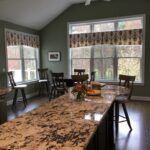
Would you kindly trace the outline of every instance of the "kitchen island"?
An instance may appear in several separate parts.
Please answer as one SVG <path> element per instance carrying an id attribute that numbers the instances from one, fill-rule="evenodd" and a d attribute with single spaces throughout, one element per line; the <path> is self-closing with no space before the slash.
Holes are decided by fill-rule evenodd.
<path id="1" fill-rule="evenodd" d="M 13 120 L 0 125 L 0 149 L 11 150 L 82 150 L 86 149 L 88 150 L 109 149 L 113 149 L 114 145 L 113 134 L 113 107 L 115 96 L 125 92 L 119 87 L 113 86 L 105 86 L 101 91 L 101 96 L 90 96 L 86 97 L 84 101 L 80 102 L 75 101 L 74 97 L 70 92 L 45 104 L 42 106 Z"/>

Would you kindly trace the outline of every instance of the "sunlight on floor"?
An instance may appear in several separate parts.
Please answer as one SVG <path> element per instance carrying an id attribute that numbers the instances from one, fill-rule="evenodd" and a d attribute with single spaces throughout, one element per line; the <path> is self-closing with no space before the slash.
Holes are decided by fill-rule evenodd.
<path id="1" fill-rule="evenodd" d="M 148 148 L 144 149 L 146 148 L 143 149 L 143 138 L 142 140 L 143 136 L 144 126 L 143 127 L 144 123 L 144 120 L 143 115 L 140 111 L 129 109 L 128 110 L 129 113 L 132 129 L 131 131 L 130 128 L 128 126 L 127 122 L 125 122 L 119 123 L 119 133 L 117 139 L 116 150 L 148 150 Z M 145 144 L 144 146 L 146 147 Z"/>

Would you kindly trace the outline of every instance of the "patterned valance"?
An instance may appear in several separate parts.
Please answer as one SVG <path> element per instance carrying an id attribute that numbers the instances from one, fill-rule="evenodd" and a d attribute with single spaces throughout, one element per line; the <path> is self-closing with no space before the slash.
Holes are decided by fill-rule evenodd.
<path id="1" fill-rule="evenodd" d="M 39 42 L 40 44 L 39 40 L 39 36 L 38 35 L 34 35 L 21 32 L 10 30 L 6 30 L 5 32 L 6 38 L 6 42 L 7 46 L 14 45 L 24 45 L 33 47 L 38 48 L 39 46 Z"/>
<path id="2" fill-rule="evenodd" d="M 102 32 L 91 33 L 77 34 L 73 34 L 69 35 L 70 48 L 81 47 L 93 45 L 103 44 L 120 45 L 141 45 L 143 41 L 143 30 L 141 29 L 135 29 L 133 30 L 124 30 L 120 31 Z"/>

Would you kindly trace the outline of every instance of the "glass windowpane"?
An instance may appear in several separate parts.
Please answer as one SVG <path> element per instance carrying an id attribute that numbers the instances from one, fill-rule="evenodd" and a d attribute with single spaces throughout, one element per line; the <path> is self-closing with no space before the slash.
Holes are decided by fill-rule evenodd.
<path id="1" fill-rule="evenodd" d="M 90 33 L 91 32 L 90 25 L 73 25 L 71 28 L 71 34 L 75 34 L 84 33 Z"/>
<path id="2" fill-rule="evenodd" d="M 142 45 L 124 45 L 122 46 L 116 46 L 117 52 L 117 57 L 137 57 L 142 58 Z"/>
<path id="3" fill-rule="evenodd" d="M 20 47 L 18 46 L 7 46 L 7 57 L 10 58 L 20 58 Z"/>
<path id="4" fill-rule="evenodd" d="M 94 52 L 94 58 L 103 58 L 114 57 L 115 53 L 115 47 L 110 45 L 95 45 L 97 46 L 93 46 Z"/>
<path id="5" fill-rule="evenodd" d="M 120 73 L 121 74 L 130 75 L 135 75 L 136 77 L 136 81 L 141 81 L 141 68 L 140 70 L 141 63 L 141 59 L 135 58 L 119 58 L 118 61 L 118 77 Z"/>
<path id="6" fill-rule="evenodd" d="M 139 29 L 143 28 L 143 23 L 141 19 L 137 20 L 133 20 L 119 21 L 118 24 L 118 30 L 128 30 L 135 29 Z"/>
<path id="7" fill-rule="evenodd" d="M 113 63 L 113 59 L 109 58 L 111 59 L 94 59 L 94 70 L 96 73 L 96 80 L 114 80 L 114 74 L 113 69 L 114 71 Z"/>
<path id="8" fill-rule="evenodd" d="M 8 60 L 8 71 L 12 71 L 13 73 L 15 82 L 21 82 L 22 80 L 22 71 L 21 64 L 21 60 Z"/>
<path id="9" fill-rule="evenodd" d="M 106 23 L 94 24 L 94 32 L 100 32 L 113 31 L 115 30 L 114 25 L 114 23 L 111 23 L 110 22 Z"/>
<path id="10" fill-rule="evenodd" d="M 35 80 L 36 78 L 36 60 L 26 60 L 24 61 L 25 69 L 25 81 L 31 80 Z"/>
<path id="11" fill-rule="evenodd" d="M 24 58 L 36 58 L 35 53 L 36 55 L 35 51 L 36 49 L 32 47 L 27 46 L 23 46 Z"/>
<path id="12" fill-rule="evenodd" d="M 80 48 L 82 47 L 77 48 L 73 48 L 71 49 L 72 51 L 72 58 L 91 58 L 91 46 L 89 47 L 84 47 Z"/>
<path id="13" fill-rule="evenodd" d="M 74 69 L 85 69 L 86 72 L 84 73 L 90 74 L 90 66 L 89 68 L 90 64 L 90 59 L 72 59 L 72 74 L 74 74 Z"/>

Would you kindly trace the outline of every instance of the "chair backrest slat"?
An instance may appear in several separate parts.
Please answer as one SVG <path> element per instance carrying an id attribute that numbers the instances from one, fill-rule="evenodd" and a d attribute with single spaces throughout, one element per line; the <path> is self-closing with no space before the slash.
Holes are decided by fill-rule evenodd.
<path id="1" fill-rule="evenodd" d="M 41 68 L 43 69 L 38 69 L 39 75 L 39 79 L 42 79 L 40 80 L 44 79 L 48 79 L 48 68 Z"/>
<path id="2" fill-rule="evenodd" d="M 85 69 L 74 69 L 74 74 L 77 75 L 81 75 L 85 73 Z"/>
<path id="3" fill-rule="evenodd" d="M 11 70 L 10 72 L 8 72 L 9 83 L 10 82 L 12 88 L 14 88 L 16 85 L 13 75 L 13 72 Z"/>
<path id="4" fill-rule="evenodd" d="M 93 81 L 95 81 L 95 76 L 96 72 L 94 71 L 92 71 L 91 74 L 90 82 Z"/>
<path id="5" fill-rule="evenodd" d="M 83 83 L 83 82 L 88 80 L 88 74 L 83 74 L 85 75 L 71 75 L 71 77 L 73 81 L 73 83 Z"/>
<path id="6" fill-rule="evenodd" d="M 52 81 L 54 85 L 56 88 L 59 87 L 64 87 L 65 86 L 64 81 L 64 73 L 60 72 L 62 73 L 54 73 L 50 74 L 52 75 Z"/>
<path id="7" fill-rule="evenodd" d="M 135 80 L 135 76 L 124 75 L 120 74 L 119 77 L 119 85 L 122 86 L 129 88 L 130 90 L 128 97 L 128 99 L 130 99 L 132 94 L 134 82 Z"/>

